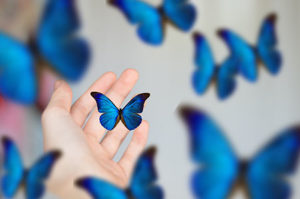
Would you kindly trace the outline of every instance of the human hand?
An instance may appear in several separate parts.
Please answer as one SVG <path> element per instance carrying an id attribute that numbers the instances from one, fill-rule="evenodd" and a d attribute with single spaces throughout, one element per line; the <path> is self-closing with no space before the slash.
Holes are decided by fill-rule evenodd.
<path id="1" fill-rule="evenodd" d="M 56 149 L 60 149 L 63 154 L 61 158 L 55 166 L 50 177 L 47 182 L 49 190 L 56 194 L 61 198 L 83 199 L 89 197 L 85 192 L 77 188 L 75 184 L 76 179 L 88 176 L 93 176 L 101 178 L 123 188 L 127 186 L 129 180 L 136 161 L 146 144 L 149 126 L 147 122 L 143 121 L 139 127 L 135 130 L 131 141 L 119 163 L 112 160 L 129 131 L 121 122 L 101 140 L 106 131 L 99 122 L 99 115 L 95 100 L 89 95 L 93 91 L 104 93 L 119 107 L 134 86 L 138 79 L 138 73 L 132 69 L 127 69 L 121 75 L 117 81 L 116 76 L 113 72 L 104 73 L 72 106 L 72 93 L 71 89 L 67 83 L 63 81 L 56 82 L 54 91 L 50 101 L 42 116 L 42 124 L 43 130 L 45 151 Z M 88 115 L 94 109 L 89 118 Z"/>

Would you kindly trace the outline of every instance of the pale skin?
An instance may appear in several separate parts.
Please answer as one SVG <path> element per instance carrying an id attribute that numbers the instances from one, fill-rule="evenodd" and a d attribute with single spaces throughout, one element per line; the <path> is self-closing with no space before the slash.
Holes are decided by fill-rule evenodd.
<path id="1" fill-rule="evenodd" d="M 135 131 L 131 141 L 123 156 L 118 163 L 112 160 L 117 152 L 123 140 L 129 132 L 121 122 L 103 138 L 106 131 L 99 122 L 99 118 L 100 114 L 97 110 L 95 101 L 90 94 L 93 91 L 104 93 L 113 101 L 116 106 L 120 107 L 123 101 L 131 91 L 138 79 L 138 72 L 132 69 L 127 69 L 122 73 L 118 79 L 114 73 L 110 72 L 104 74 L 92 84 L 90 88 L 72 105 L 72 90 L 66 82 L 60 80 L 55 83 L 55 89 L 49 103 L 42 116 L 42 124 L 43 130 L 45 151 L 56 149 L 61 150 L 63 154 L 55 166 L 47 183 L 49 190 L 61 198 L 83 199 L 90 198 L 86 192 L 76 187 L 75 182 L 77 178 L 88 176 L 95 176 L 106 180 L 120 187 L 126 187 L 129 181 L 137 159 L 146 145 L 149 127 L 148 123 L 144 120 L 141 124 Z M 90 118 L 87 117 L 91 113 Z"/>

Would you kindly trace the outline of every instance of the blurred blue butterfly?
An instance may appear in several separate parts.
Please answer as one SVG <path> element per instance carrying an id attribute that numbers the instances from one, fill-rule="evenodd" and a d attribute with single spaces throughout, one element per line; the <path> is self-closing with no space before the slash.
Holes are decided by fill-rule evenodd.
<path id="1" fill-rule="evenodd" d="M 91 94 L 94 99 L 95 99 L 97 103 L 98 110 L 100 113 L 104 113 L 100 116 L 100 122 L 102 126 L 108 130 L 113 130 L 120 120 L 121 120 L 128 130 L 133 130 L 139 126 L 142 121 L 142 117 L 138 114 L 143 112 L 144 104 L 147 99 L 150 95 L 149 93 L 143 93 L 136 96 L 132 99 L 130 101 L 123 109 L 118 109 L 111 100 L 104 95 L 104 94 L 96 92 L 92 92 Z"/>
<path id="2" fill-rule="evenodd" d="M 219 199 L 228 198 L 235 188 L 242 185 L 249 197 L 253 199 L 286 199 L 290 197 L 291 192 L 291 188 L 286 179 L 287 175 L 295 173 L 300 150 L 300 126 L 296 126 L 285 130 L 258 153 L 250 161 L 239 161 L 237 156 L 229 143 L 223 134 L 222 130 L 204 112 L 184 105 L 181 109 L 181 114 L 188 127 L 190 133 L 191 153 L 192 159 L 201 166 L 194 174 L 192 180 L 192 188 L 196 198 L 207 199 Z"/>
<path id="3" fill-rule="evenodd" d="M 89 192 L 91 196 L 95 199 L 125 199 L 129 198 L 142 199 L 163 199 L 163 192 L 162 188 L 155 184 L 156 179 L 157 181 L 157 176 L 153 161 L 155 153 L 155 147 L 151 147 L 142 154 L 139 159 L 136 165 L 129 187 L 125 191 L 103 180 L 92 177 L 88 177 L 80 179 L 75 183 L 82 188 Z"/>
<path id="4" fill-rule="evenodd" d="M 28 170 L 24 169 L 21 157 L 19 152 L 16 146 L 13 141 L 8 138 L 3 138 L 2 141 L 4 149 L 4 166 L 5 172 L 2 178 L 2 194 L 7 198 L 12 198 L 16 193 L 19 187 L 23 184 L 25 185 L 27 199 L 36 199 L 40 198 L 43 194 L 45 190 L 43 183 L 43 181 L 47 179 L 55 163 L 60 156 L 60 152 L 54 151 L 48 153 L 44 155 Z"/>
<path id="5" fill-rule="evenodd" d="M 207 41 L 203 35 L 199 33 L 194 33 L 194 41 L 196 49 L 195 56 L 195 63 L 197 68 L 192 77 L 192 84 L 197 94 L 204 94 L 211 82 L 215 79 L 217 94 L 220 99 L 225 99 L 229 97 L 235 89 L 236 86 L 235 77 L 237 73 L 241 73 L 244 78 L 252 82 L 256 81 L 257 77 L 257 61 L 262 61 L 270 73 L 274 75 L 278 73 L 282 62 L 280 53 L 277 49 L 276 51 L 277 41 L 275 30 L 276 14 L 271 14 L 263 21 L 258 39 L 257 46 L 253 47 L 232 31 L 223 29 L 218 32 L 219 36 L 226 42 L 230 50 L 229 56 L 219 65 L 216 64 L 210 47 Z"/>
<path id="6" fill-rule="evenodd" d="M 74 34 L 78 31 L 80 25 L 76 10 L 75 4 L 73 0 L 48 0 L 45 7 L 43 14 L 34 39 L 33 38 L 28 46 L 5 34 L 0 32 L 0 94 L 7 98 L 23 104 L 31 104 L 35 103 L 37 96 L 37 70 L 36 66 L 37 62 L 44 61 L 50 64 L 52 68 L 60 74 L 64 78 L 71 81 L 76 81 L 82 76 L 87 67 L 90 54 L 89 48 L 87 42 Z"/>
<path id="7" fill-rule="evenodd" d="M 166 21 L 170 21 L 174 26 L 183 31 L 189 31 L 192 27 L 196 19 L 196 8 L 192 5 L 188 3 L 188 0 L 163 0 L 163 4 L 158 9 L 146 3 L 139 0 L 110 0 L 109 3 L 121 10 L 127 19 L 131 24 L 138 24 L 137 34 L 143 41 L 149 44 L 154 45 L 159 45 L 163 42 L 164 34 L 164 27 Z"/>

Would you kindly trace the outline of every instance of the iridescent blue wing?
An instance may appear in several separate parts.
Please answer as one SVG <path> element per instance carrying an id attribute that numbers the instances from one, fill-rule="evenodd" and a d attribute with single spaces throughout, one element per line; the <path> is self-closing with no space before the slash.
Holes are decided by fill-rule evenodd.
<path id="1" fill-rule="evenodd" d="M 93 198 L 94 199 L 126 199 L 128 198 L 125 192 L 121 189 L 103 180 L 92 177 L 86 177 L 88 178 L 83 178 L 76 181 L 77 186 L 78 186 L 86 190 Z"/>
<path id="2" fill-rule="evenodd" d="M 188 3 L 188 0 L 164 0 L 163 3 L 163 8 L 164 12 L 167 17 L 175 26 L 184 31 L 187 31 L 191 29 L 196 19 L 196 9 L 193 5 Z"/>
<path id="3" fill-rule="evenodd" d="M 97 104 L 98 110 L 100 113 L 104 113 L 100 116 L 100 122 L 104 128 L 105 128 L 108 130 L 112 130 L 118 123 L 120 119 L 119 114 L 119 109 L 114 105 L 112 101 L 103 94 L 101 93 L 96 92 L 92 92 L 91 94 L 94 99 L 95 99 Z"/>
<path id="4" fill-rule="evenodd" d="M 85 40 L 76 35 L 76 33 L 80 27 L 80 25 L 76 9 L 74 0 L 48 0 L 46 4 L 40 25 L 38 28 L 37 37 L 37 44 L 40 52 L 43 58 L 50 63 L 52 67 L 66 79 L 75 81 L 81 77 L 87 68 L 90 55 L 88 44 Z"/>
<path id="5" fill-rule="evenodd" d="M 142 121 L 142 117 L 137 113 L 141 113 L 143 112 L 144 104 L 146 100 L 150 95 L 149 93 L 143 93 L 136 96 L 132 99 L 130 101 L 122 110 L 122 113 L 121 118 L 123 123 L 126 127 L 129 130 L 133 130 L 139 126 Z"/>
<path id="6" fill-rule="evenodd" d="M 270 14 L 264 21 L 261 28 L 259 36 L 257 45 L 257 49 L 258 55 L 270 73 L 275 74 L 277 74 L 280 68 L 282 61 L 280 52 L 276 49 L 277 45 L 277 40 L 275 26 L 276 19 L 276 15 L 274 14 Z"/>
<path id="7" fill-rule="evenodd" d="M 236 69 L 237 61 L 238 61 L 235 57 L 231 56 L 224 61 L 218 69 L 217 75 L 216 80 L 217 78 L 217 94 L 220 99 L 222 99 L 222 100 L 227 98 L 232 94 L 236 87 L 235 77 L 237 72 L 237 67 Z"/>
<path id="8" fill-rule="evenodd" d="M 297 167 L 297 163 L 299 159 L 300 145 L 300 127 L 296 125 L 296 127 L 286 130 L 269 144 L 260 152 L 259 152 L 249 164 L 247 175 L 247 182 L 249 187 L 249 191 L 251 198 L 256 199 L 264 199 L 268 198 L 277 199 L 288 199 L 291 193 L 291 189 L 286 179 L 287 175 L 293 174 Z"/>
<path id="9" fill-rule="evenodd" d="M 2 140 L 4 151 L 4 171 L 5 169 L 4 175 L 2 178 L 2 188 L 2 192 L 4 196 L 8 198 L 12 198 L 15 194 L 17 190 L 22 182 L 24 174 L 24 170 L 20 154 L 16 146 L 13 142 L 13 141 L 8 138 L 3 138 Z"/>
<path id="10" fill-rule="evenodd" d="M 44 182 L 48 177 L 50 174 L 53 167 L 57 160 L 61 155 L 62 154 L 58 151 L 52 151 L 42 156 L 32 167 L 28 172 L 25 180 L 26 192 L 26 197 L 29 199 L 36 199 L 40 198 L 43 194 L 45 190 Z"/>
<path id="11" fill-rule="evenodd" d="M 195 33 L 194 35 L 195 51 L 194 61 L 197 68 L 193 75 L 192 80 L 193 86 L 195 90 L 198 94 L 202 94 L 206 91 L 212 80 L 215 72 L 215 64 L 212 52 L 210 47 L 206 39 L 203 35 L 199 33 Z"/>
<path id="12" fill-rule="evenodd" d="M 139 25 L 137 31 L 139 37 L 144 41 L 150 44 L 154 45 L 158 45 L 162 43 L 164 34 L 163 31 L 163 23 L 162 18 L 158 10 L 155 8 L 144 2 L 137 0 L 111 0 L 110 3 L 114 6 L 118 8 L 126 17 L 128 21 L 132 24 L 137 24 Z"/>
<path id="13" fill-rule="evenodd" d="M 256 55 L 254 49 L 241 38 L 236 34 L 232 31 L 223 29 L 218 32 L 219 35 L 226 43 L 231 52 L 230 56 L 234 56 L 237 60 L 238 58 L 237 64 L 237 68 L 246 79 L 250 81 L 255 81 L 257 78 L 257 70 Z"/>
<path id="14" fill-rule="evenodd" d="M 137 162 L 136 166 L 133 173 L 130 185 L 129 190 L 133 197 L 137 199 L 162 199 L 163 197 L 163 191 L 161 187 L 155 184 L 155 183 L 157 179 L 157 175 L 154 164 L 154 158 L 156 150 L 154 147 L 150 147 L 142 154 Z"/>
<path id="15" fill-rule="evenodd" d="M 36 77 L 33 58 L 28 48 L 23 45 L 18 41 L 5 34 L 0 32 L 0 92 L 3 97 L 25 104 L 32 104 L 35 102 L 37 95 L 37 86 Z"/>
<path id="16" fill-rule="evenodd" d="M 227 198 L 238 175 L 238 161 L 228 142 L 217 125 L 203 112 L 187 106 L 181 106 L 180 112 L 189 130 L 190 138 L 191 155 L 193 160 L 201 167 L 194 173 L 192 181 L 192 188 L 196 198 L 207 199 L 214 199 Z"/>

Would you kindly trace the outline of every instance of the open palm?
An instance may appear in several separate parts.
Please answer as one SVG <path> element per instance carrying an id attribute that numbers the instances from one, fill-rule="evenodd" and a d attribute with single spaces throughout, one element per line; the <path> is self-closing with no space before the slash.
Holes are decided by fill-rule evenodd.
<path id="1" fill-rule="evenodd" d="M 105 93 L 113 101 L 116 106 L 120 106 L 131 90 L 138 79 L 138 73 L 132 69 L 126 69 L 116 81 L 116 75 L 111 72 L 106 73 L 101 77 L 72 105 L 72 93 L 71 89 L 66 82 L 62 81 L 56 82 L 54 92 L 48 105 L 42 116 L 42 123 L 44 138 L 44 142 L 45 152 L 54 149 L 59 149 L 63 152 L 63 156 L 57 163 L 47 183 L 50 190 L 56 194 L 61 198 L 81 198 L 79 199 L 89 198 L 84 191 L 82 191 L 75 186 L 76 179 L 87 176 L 94 176 L 105 179 L 121 187 L 125 187 L 129 180 L 136 161 L 146 144 L 148 132 L 148 124 L 145 120 L 141 124 L 135 131 L 131 141 L 121 160 L 118 162 L 113 161 L 113 158 L 117 152 L 123 140 L 129 132 L 121 122 L 111 131 L 105 135 L 106 131 L 99 123 L 99 116 L 94 99 L 90 96 L 90 92 L 95 91 Z"/>

